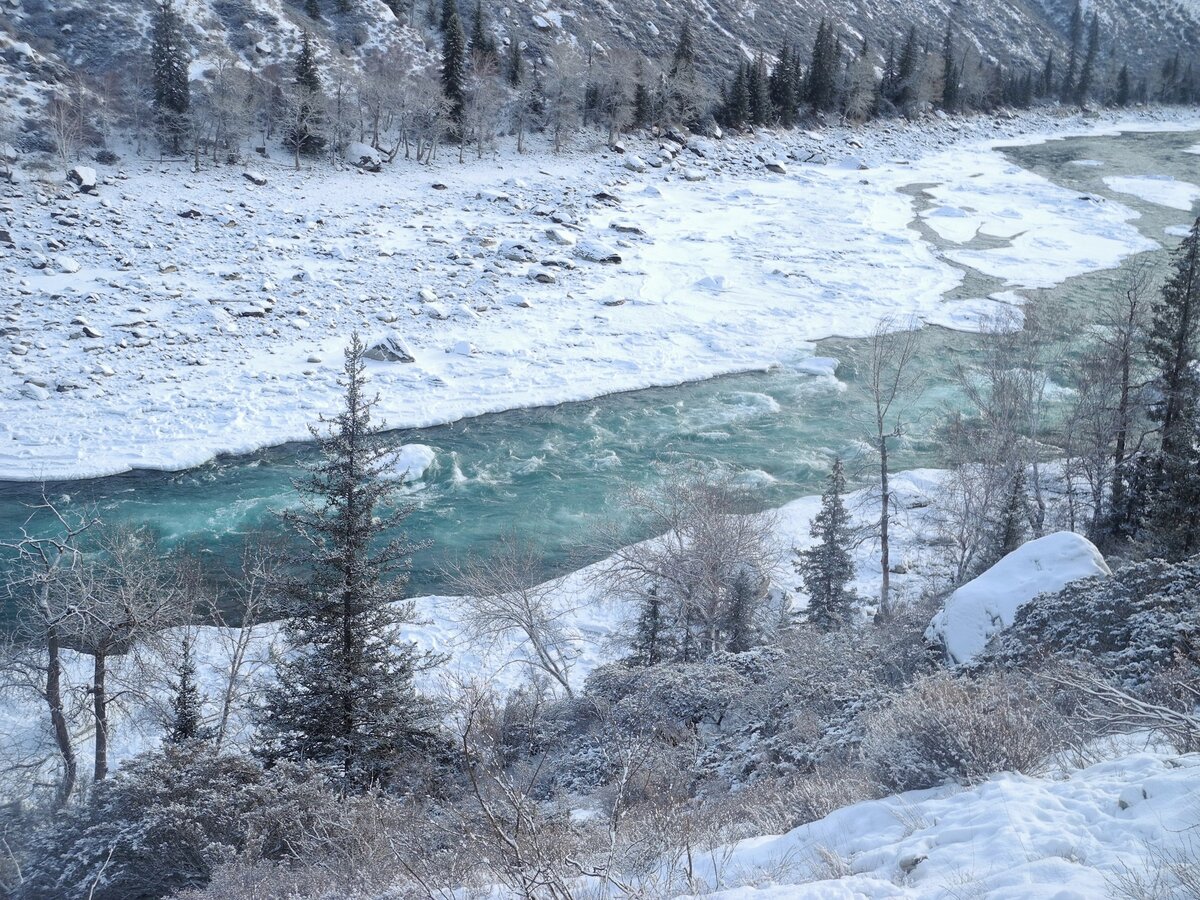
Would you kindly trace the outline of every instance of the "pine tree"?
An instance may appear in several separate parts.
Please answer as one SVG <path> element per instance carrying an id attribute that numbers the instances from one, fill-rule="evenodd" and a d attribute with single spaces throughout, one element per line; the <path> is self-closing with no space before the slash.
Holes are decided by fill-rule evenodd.
<path id="1" fill-rule="evenodd" d="M 296 100 L 297 108 L 284 138 L 284 143 L 296 153 L 298 166 L 299 155 L 316 155 L 325 148 L 325 139 L 322 134 L 322 82 L 313 43 L 309 33 L 306 29 L 302 32 L 300 49 L 295 62 L 294 80 L 297 90 Z"/>
<path id="2" fill-rule="evenodd" d="M 748 66 L 744 62 L 740 62 L 729 91 L 728 102 L 728 109 L 726 117 L 728 125 L 735 129 L 744 129 L 750 125 L 752 116 Z"/>
<path id="3" fill-rule="evenodd" d="M 771 101 L 769 79 L 763 54 L 759 52 L 749 71 L 749 85 L 751 120 L 755 126 L 763 126 L 771 123 L 774 118 L 774 112 Z"/>
<path id="4" fill-rule="evenodd" d="M 458 10 L 456 0 L 442 0 L 442 4 L 439 25 L 444 35 L 449 31 L 452 18 L 458 17 Z"/>
<path id="5" fill-rule="evenodd" d="M 1131 99 L 1131 85 L 1129 69 L 1127 64 L 1124 64 L 1121 69 L 1118 75 L 1115 102 L 1118 107 L 1127 107 Z"/>
<path id="6" fill-rule="evenodd" d="M 640 73 L 635 83 L 633 105 L 633 128 L 642 129 L 649 127 L 654 120 L 652 96 Z"/>
<path id="7" fill-rule="evenodd" d="M 943 79 L 942 106 L 943 110 L 950 113 L 955 112 L 958 107 L 960 71 L 954 59 L 953 30 L 952 23 L 948 23 L 944 39 L 943 50 Z"/>
<path id="8" fill-rule="evenodd" d="M 337 11 L 342 14 L 347 14 L 353 11 L 352 0 L 337 0 Z"/>
<path id="9" fill-rule="evenodd" d="M 524 79 L 524 62 L 519 40 L 514 36 L 510 41 L 508 58 L 505 68 L 505 76 L 510 86 L 516 88 L 520 86 Z"/>
<path id="10" fill-rule="evenodd" d="M 1075 92 L 1075 103 L 1080 106 L 1086 106 L 1090 98 L 1096 62 L 1099 50 L 1100 37 L 1099 32 L 1099 24 L 1097 15 L 1093 12 L 1090 19 L 1088 43 L 1084 61 L 1081 68 Z"/>
<path id="11" fill-rule="evenodd" d="M 151 57 L 153 88 L 153 107 L 161 140 L 174 153 L 181 152 L 183 139 L 186 132 L 190 100 L 188 57 L 183 45 L 181 21 L 173 5 L 173 0 L 160 0 L 155 13 L 152 38 Z"/>
<path id="12" fill-rule="evenodd" d="M 790 129 L 795 123 L 795 116 L 797 105 L 793 80 L 793 68 L 790 45 L 786 39 L 782 46 L 778 62 L 769 79 L 771 102 L 779 118 L 780 124 Z"/>
<path id="13" fill-rule="evenodd" d="M 441 76 L 443 93 L 450 102 L 452 118 L 457 122 L 461 122 L 464 110 L 466 78 L 466 40 L 457 11 L 452 11 L 443 36 L 443 50 Z"/>
<path id="14" fill-rule="evenodd" d="M 895 103 L 898 91 L 897 87 L 898 76 L 895 39 L 894 34 L 889 40 L 888 48 L 880 88 L 881 96 L 890 103 Z"/>
<path id="15" fill-rule="evenodd" d="M 185 637 L 182 642 L 182 653 L 180 662 L 176 670 L 176 680 L 172 683 L 173 695 L 171 700 L 172 716 L 169 725 L 167 741 L 172 744 L 181 744 L 202 737 L 202 701 L 196 681 L 196 671 L 190 638 Z"/>
<path id="16" fill-rule="evenodd" d="M 823 19 L 820 23 L 813 48 L 807 83 L 806 98 L 814 111 L 830 111 L 836 107 L 838 52 L 838 42 L 834 28 Z"/>
<path id="17" fill-rule="evenodd" d="M 852 536 L 848 513 L 844 505 L 845 481 L 843 465 L 839 457 L 835 463 L 822 496 L 821 509 L 813 521 L 810 533 L 818 541 L 813 547 L 797 554 L 796 568 L 809 594 L 808 620 L 823 630 L 835 630 L 851 621 L 856 596 L 846 587 L 854 575 L 854 567 L 849 550 Z"/>
<path id="18" fill-rule="evenodd" d="M 669 655 L 669 640 L 667 623 L 664 618 L 665 604 L 655 588 L 650 588 L 641 602 L 632 645 L 637 661 L 646 666 L 654 666 L 666 660 Z"/>
<path id="19" fill-rule="evenodd" d="M 391 506 L 395 486 L 383 477 L 395 458 L 370 418 L 374 401 L 365 396 L 364 347 L 356 333 L 345 353 L 343 411 L 311 430 L 321 457 L 295 485 L 303 500 L 301 508 L 280 514 L 285 523 L 306 548 L 291 559 L 295 572 L 287 584 L 288 616 L 282 628 L 288 651 L 277 668 L 277 682 L 267 695 L 258 751 L 267 761 L 287 759 L 319 766 L 348 793 L 391 784 L 404 765 L 433 746 L 431 705 L 414 690 L 414 675 L 432 660 L 399 636 L 400 625 L 414 621 L 413 603 L 404 600 L 409 556 L 415 548 L 405 540 L 388 537 L 402 524 L 408 509 Z"/>
<path id="20" fill-rule="evenodd" d="M 1160 446 L 1154 470 L 1144 541 L 1153 555 L 1179 560 L 1200 551 L 1200 453 L 1196 447 L 1200 430 L 1200 375 L 1197 371 L 1197 340 L 1200 335 L 1200 218 L 1178 249 L 1174 273 L 1163 287 L 1160 301 L 1156 306 L 1147 343 L 1148 354 L 1156 371 L 1160 398 L 1151 412 L 1160 426 Z"/>
<path id="21" fill-rule="evenodd" d="M 987 549 L 978 568 L 982 572 L 1021 546 L 1028 537 L 1028 517 L 1026 486 L 1024 473 L 1018 469 L 1010 478 L 1003 508 L 988 537 Z"/>
<path id="22" fill-rule="evenodd" d="M 743 569 L 736 573 L 729 588 L 728 604 L 721 625 L 721 629 L 725 636 L 725 649 L 732 653 L 742 653 L 750 650 L 754 643 L 755 632 L 754 611 L 760 598 L 750 573 Z"/>
<path id="23" fill-rule="evenodd" d="M 1038 93 L 1040 97 L 1046 97 L 1051 96 L 1054 92 L 1054 83 L 1055 61 L 1052 49 L 1047 55 L 1039 82 L 1039 89 Z"/>
<path id="24" fill-rule="evenodd" d="M 676 47 L 674 51 L 670 73 L 672 77 L 689 76 L 695 71 L 696 54 L 691 30 L 689 22 L 685 20 L 682 25 Z"/>
<path id="25" fill-rule="evenodd" d="M 1070 102 L 1075 98 L 1079 61 L 1079 54 L 1082 47 L 1083 27 L 1083 14 L 1081 0 L 1076 0 L 1069 27 L 1070 49 L 1068 60 L 1068 66 L 1060 88 L 1060 97 L 1063 102 Z"/>
<path id="26" fill-rule="evenodd" d="M 479 55 L 493 62 L 499 62 L 498 46 L 488 31 L 481 0 L 476 0 L 472 27 L 472 31 L 468 45 L 468 56 L 472 59 Z"/>
<path id="27" fill-rule="evenodd" d="M 305 14 L 311 19 L 315 21 L 321 18 L 321 14 L 319 0 L 306 0 L 305 5 Z"/>
<path id="28" fill-rule="evenodd" d="M 908 114 L 917 99 L 917 78 L 919 74 L 921 58 L 916 28 L 912 25 L 908 32 L 897 64 L 894 103 L 901 112 Z"/>

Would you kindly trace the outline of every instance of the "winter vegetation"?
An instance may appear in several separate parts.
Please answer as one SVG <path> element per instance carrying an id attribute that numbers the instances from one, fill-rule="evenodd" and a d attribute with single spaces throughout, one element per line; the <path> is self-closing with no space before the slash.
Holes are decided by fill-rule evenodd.
<path id="1" fill-rule="evenodd" d="M 367 183 L 339 207 L 376 243 L 373 261 L 327 246 L 289 280 L 311 287 L 313 304 L 272 319 L 278 285 L 255 279 L 253 300 L 212 288 L 241 271 L 181 277 L 148 235 L 123 249 L 87 222 L 87 243 L 110 255 L 84 275 L 64 239 L 0 230 L 14 299 L 0 335 L 13 341 L 1 400 L 0 480 L 113 474 L 144 452 L 165 468 L 294 437 L 304 416 L 313 450 L 262 533 L 247 536 L 236 564 L 147 525 L 113 522 L 49 483 L 0 541 L 0 895 L 14 900 L 1099 896 L 1200 898 L 1200 218 L 1170 233 L 1170 254 L 1130 223 L 1140 214 L 1014 167 L 993 151 L 1004 134 L 958 135 L 1021 119 L 1082 129 L 1113 109 L 1196 127 L 1190 7 L 1154 8 L 1179 32 L 1141 48 L 1109 4 L 1030 11 L 1031 39 L 989 46 L 996 24 L 929 3 L 882 26 L 859 3 L 826 10 L 816 22 L 781 23 L 776 9 L 729 49 L 732 23 L 674 11 L 646 36 L 603 30 L 606 12 L 369 0 L 147 2 L 132 21 L 104 8 L 114 39 L 139 38 L 122 67 L 28 0 L 0 12 L 9 104 L 4 160 L 5 213 L 48 207 L 62 230 L 79 226 L 69 198 L 100 196 L 90 215 L 134 216 L 145 187 L 161 186 L 203 237 L 177 245 L 219 261 L 231 233 L 260 213 L 266 260 L 323 226 L 326 201 L 300 192 Z M 855 339 L 847 360 L 802 359 L 833 390 L 855 392 L 854 453 L 834 452 L 820 495 L 765 509 L 738 473 L 664 448 L 661 477 L 609 498 L 613 515 L 572 535 L 582 561 L 572 573 L 547 581 L 543 549 L 514 518 L 445 567 L 448 595 L 416 597 L 408 586 L 425 535 L 408 533 L 417 484 L 437 454 L 425 444 L 402 444 L 383 412 L 409 416 L 407 424 L 770 365 L 785 346 L 838 334 Z M 59 382 L 83 411 L 60 424 L 51 389 L 25 366 L 50 348 L 47 335 L 24 334 L 41 291 L 73 317 L 71 342 L 105 338 L 88 316 L 118 315 L 115 345 L 228 377 L 170 375 L 171 390 L 138 395 L 163 369 L 117 374 L 89 359 L 89 386 L 128 377 L 123 399 Z M 690 259 L 720 246 L 731 271 L 748 255 L 770 287 L 740 306 L 721 275 L 674 293 Z M 1111 191 L 1190 214 L 1200 188 L 1150 173 L 1104 180 Z M 933 404 L 927 325 L 977 333 L 976 353 L 937 361 L 952 373 Z M 492 324 L 494 294 L 519 276 L 554 324 Z M 490 165 L 591 199 L 535 203 L 488 186 Z M 758 250 L 732 233 L 754 213 L 799 220 L 782 232 L 794 255 Z M 337 351 L 327 381 L 281 384 L 269 357 Z M 1071 277 L 1122 266 L 1088 296 L 1085 325 L 1045 294 Z M 899 471 L 919 420 L 933 418 L 941 468 Z M 367 207 L 390 208 L 390 184 L 420 177 L 404 227 L 431 238 L 421 245 Z M 515 362 L 499 363 L 468 340 L 446 341 L 454 322 L 484 320 Z M 210 319 L 159 330 L 141 297 L 161 290 L 165 317 L 199 297 Z M 1000 284 L 986 299 L 939 299 L 971 278 Z M 538 239 L 481 233 L 537 216 Z M 444 280 L 420 289 L 416 307 L 392 302 L 413 276 Z M 283 212 L 257 192 L 283 184 L 299 196 Z M 236 409 L 187 445 L 202 410 Z M 856 153 L 828 167 L 826 134 Z M 479 251 L 450 247 L 443 216 Z M 33 285 L 16 268 L 30 259 L 50 282 Z M 507 313 L 537 306 L 521 293 L 503 303 Z M 437 291 L 472 293 L 448 311 Z M 121 421 L 148 396 L 145 423 Z"/>

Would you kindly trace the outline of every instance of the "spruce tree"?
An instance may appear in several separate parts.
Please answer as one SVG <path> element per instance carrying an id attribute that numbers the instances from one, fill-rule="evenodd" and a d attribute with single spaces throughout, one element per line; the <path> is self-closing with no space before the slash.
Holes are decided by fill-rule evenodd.
<path id="1" fill-rule="evenodd" d="M 814 111 L 829 111 L 834 109 L 836 105 L 838 53 L 839 44 L 833 27 L 823 19 L 820 23 L 814 43 L 806 88 L 806 99 Z"/>
<path id="2" fill-rule="evenodd" d="M 181 153 L 183 138 L 186 133 L 190 99 L 188 68 L 188 57 L 183 45 L 182 24 L 171 0 L 160 0 L 155 11 L 152 37 L 151 58 L 153 89 L 153 106 L 160 139 L 174 153 Z"/>
<path id="3" fill-rule="evenodd" d="M 774 112 L 771 100 L 769 79 L 764 56 L 760 51 L 749 70 L 750 117 L 754 126 L 762 126 L 770 124 L 774 118 Z"/>
<path id="4" fill-rule="evenodd" d="M 464 110 L 466 82 L 466 38 L 457 11 L 452 11 L 443 36 L 443 49 L 441 75 L 442 91 L 451 104 L 451 115 L 455 122 L 461 123 Z"/>
<path id="5" fill-rule="evenodd" d="M 305 29 L 301 37 L 301 45 L 295 62 L 294 81 L 296 88 L 296 109 L 284 138 L 284 144 L 297 154 L 297 167 L 299 155 L 316 155 L 325 148 L 325 139 L 322 134 L 322 81 L 311 36 Z"/>
<path id="6" fill-rule="evenodd" d="M 790 129 L 795 123 L 795 116 L 797 104 L 793 79 L 793 67 L 790 45 L 786 39 L 782 46 L 778 62 L 769 78 L 771 101 L 781 125 Z"/>
<path id="7" fill-rule="evenodd" d="M 957 111 L 958 107 L 960 72 L 954 58 L 953 29 L 952 23 L 948 22 L 943 45 L 943 79 L 942 106 L 943 110 L 950 113 Z"/>
<path id="8" fill-rule="evenodd" d="M 1073 10 L 1069 28 L 1070 47 L 1067 70 L 1064 76 L 1060 89 L 1060 99 L 1064 102 L 1070 102 L 1075 98 L 1079 63 L 1079 55 L 1082 48 L 1083 26 L 1083 14 L 1081 0 L 1076 0 Z"/>
<path id="9" fill-rule="evenodd" d="M 370 415 L 375 401 L 365 396 L 364 346 L 356 333 L 346 350 L 343 374 L 344 406 L 337 416 L 311 429 L 320 457 L 295 484 L 303 502 L 299 509 L 282 512 L 281 518 L 304 547 L 291 558 L 293 575 L 286 584 L 287 613 L 282 632 L 287 649 L 277 669 L 277 682 L 267 694 L 258 751 L 267 761 L 291 760 L 319 767 L 346 792 L 358 792 L 392 784 L 403 767 L 433 747 L 433 720 L 430 704 L 415 692 L 414 675 L 432 660 L 400 636 L 400 627 L 415 620 L 412 602 L 404 600 L 412 544 L 393 536 L 409 510 L 393 505 L 394 482 L 384 479 L 395 457 Z"/>
<path id="10" fill-rule="evenodd" d="M 1146 516 L 1144 542 L 1153 555 L 1179 560 L 1200 551 L 1200 453 L 1196 447 L 1200 425 L 1200 375 L 1197 371 L 1197 340 L 1200 335 L 1200 218 L 1177 250 L 1174 273 L 1163 287 L 1161 298 L 1156 306 L 1147 343 L 1148 354 L 1155 370 L 1159 399 L 1151 411 L 1160 426 L 1160 445 L 1152 476 L 1150 508 Z"/>
<path id="11" fill-rule="evenodd" d="M 439 25 L 444 35 L 450 28 L 451 19 L 458 16 L 458 10 L 456 0 L 442 0 L 442 4 Z"/>
<path id="12" fill-rule="evenodd" d="M 497 44 L 488 31 L 481 0 L 476 0 L 471 34 L 468 45 L 468 55 L 470 59 L 480 56 L 492 62 L 499 62 L 499 57 Z"/>
<path id="13" fill-rule="evenodd" d="M 1131 85 L 1129 69 L 1127 64 L 1124 64 L 1121 69 L 1118 75 L 1115 100 L 1117 106 L 1122 108 L 1129 105 L 1131 98 Z"/>
<path id="14" fill-rule="evenodd" d="M 182 642 L 182 653 L 180 662 L 176 669 L 176 680 L 171 684 L 173 691 L 171 701 L 172 715 L 166 740 L 172 744 L 182 744 L 202 737 L 202 701 L 196 681 L 196 671 L 190 638 L 185 637 Z"/>
<path id="15" fill-rule="evenodd" d="M 505 77 L 511 87 L 516 88 L 520 86 L 524 79 L 524 62 L 519 40 L 515 36 L 510 39 L 508 59 L 505 66 Z"/>
<path id="16" fill-rule="evenodd" d="M 321 18 L 321 14 L 319 0 L 306 0 L 305 5 L 305 14 L 311 19 L 315 21 Z"/>
<path id="17" fill-rule="evenodd" d="M 635 83 L 633 105 L 633 128 L 642 129 L 649 127 L 654 119 L 652 95 L 640 74 Z"/>
<path id="18" fill-rule="evenodd" d="M 742 569 L 735 574 L 729 588 L 728 604 L 720 626 L 725 636 L 725 649 L 732 653 L 742 653 L 751 649 L 755 642 L 755 632 L 754 613 L 761 595 L 755 589 L 755 583 L 749 571 Z"/>
<path id="19" fill-rule="evenodd" d="M 651 588 L 643 598 L 636 623 L 632 647 L 637 661 L 644 666 L 654 666 L 666 660 L 670 652 L 669 628 L 664 616 L 665 604 L 655 588 Z"/>
<path id="20" fill-rule="evenodd" d="M 906 114 L 910 112 L 917 99 L 917 79 L 920 71 L 921 55 L 916 28 L 912 25 L 908 32 L 897 63 L 894 103 L 900 111 Z"/>
<path id="21" fill-rule="evenodd" d="M 976 567 L 977 571 L 984 571 L 1018 548 L 1027 540 L 1029 516 L 1027 506 L 1027 497 L 1024 473 L 1018 469 L 1010 477 L 1003 506 L 987 537 L 986 550 Z"/>
<path id="22" fill-rule="evenodd" d="M 849 549 L 852 537 L 849 515 L 844 505 L 845 481 L 843 464 L 839 457 L 835 463 L 822 496 L 821 508 L 813 521 L 810 533 L 818 542 L 812 547 L 797 554 L 796 568 L 809 595 L 808 620 L 823 630 L 834 630 L 850 622 L 856 597 L 846 586 L 855 574 Z"/>
<path id="23" fill-rule="evenodd" d="M 1090 19 L 1088 43 L 1084 60 L 1079 75 L 1074 98 L 1077 105 L 1086 106 L 1090 98 L 1100 41 L 1098 17 L 1094 12 Z"/>
<path id="24" fill-rule="evenodd" d="M 681 28 L 678 40 L 673 55 L 670 73 L 673 77 L 690 76 L 694 73 L 696 60 L 695 47 L 689 22 L 685 19 Z"/>
<path id="25" fill-rule="evenodd" d="M 1047 54 L 1039 83 L 1039 97 L 1047 97 L 1053 95 L 1054 91 L 1054 81 L 1055 63 L 1053 51 L 1051 49 Z"/>

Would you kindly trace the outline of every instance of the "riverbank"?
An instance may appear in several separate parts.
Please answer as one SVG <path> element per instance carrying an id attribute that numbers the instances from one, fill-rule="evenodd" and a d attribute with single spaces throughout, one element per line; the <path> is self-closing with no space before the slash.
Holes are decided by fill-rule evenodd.
<path id="1" fill-rule="evenodd" d="M 10 366 L 0 376 L 0 480 L 55 480 L 105 475 L 137 468 L 183 470 L 215 456 L 306 438 L 309 423 L 337 406 L 340 351 L 353 328 L 372 338 L 399 333 L 416 361 L 370 365 L 382 416 L 393 427 L 420 427 L 506 409 L 544 405 L 804 361 L 821 337 L 867 335 L 883 315 L 971 329 L 998 306 L 1019 305 L 1021 289 L 1047 287 L 1157 245 L 1130 224 L 1137 214 L 1121 202 L 1094 203 L 1010 164 L 995 148 L 1074 135 L 1200 129 L 1194 111 L 1154 110 L 1126 116 L 975 118 L 706 141 L 663 155 L 657 144 L 629 141 L 623 154 L 585 150 L 418 167 L 400 163 L 380 175 L 266 169 L 262 187 L 235 170 L 189 174 L 179 167 L 138 162 L 106 174 L 95 196 L 29 183 L 8 200 L 21 224 L 3 276 L 14 299 L 3 329 Z M 911 227 L 918 206 L 902 187 L 927 184 L 936 204 L 921 214 L 928 225 L 962 246 L 942 254 Z M 942 300 L 963 282 L 963 265 L 1000 279 L 1007 288 L 987 298 Z"/>

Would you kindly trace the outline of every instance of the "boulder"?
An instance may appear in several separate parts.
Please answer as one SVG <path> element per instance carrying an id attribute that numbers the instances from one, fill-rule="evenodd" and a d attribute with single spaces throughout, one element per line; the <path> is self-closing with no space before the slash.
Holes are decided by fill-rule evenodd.
<path id="1" fill-rule="evenodd" d="M 627 169 L 636 173 L 644 173 L 647 167 L 645 161 L 636 155 L 629 155 L 623 162 L 623 166 Z"/>
<path id="2" fill-rule="evenodd" d="M 68 174 L 68 180 L 75 185 L 81 193 L 95 193 L 97 184 L 97 174 L 94 168 L 83 166 L 74 166 Z"/>
<path id="3" fill-rule="evenodd" d="M 689 169 L 685 171 L 684 176 L 685 180 L 689 182 L 698 182 L 705 181 L 707 177 L 706 173 L 700 170 L 694 169 Z"/>
<path id="4" fill-rule="evenodd" d="M 267 183 L 267 178 L 259 172 L 248 170 L 243 172 L 243 177 L 251 183 L 257 186 L 265 186 Z"/>
<path id="5" fill-rule="evenodd" d="M 383 164 L 383 156 L 371 146 L 359 142 L 355 142 L 348 145 L 345 152 L 345 159 L 348 164 L 360 170 L 370 172 L 380 172 Z"/>
<path id="6" fill-rule="evenodd" d="M 499 246 L 497 252 L 498 255 L 505 259 L 518 262 L 527 262 L 532 261 L 535 257 L 533 250 L 528 245 L 523 242 L 514 240 L 505 240 Z"/>
<path id="7" fill-rule="evenodd" d="M 561 246 L 574 246 L 577 242 L 576 237 L 568 231 L 561 228 L 547 228 L 545 234 L 552 242 Z"/>
<path id="8" fill-rule="evenodd" d="M 576 248 L 576 255 L 581 258 L 593 262 L 612 264 L 619 264 L 622 260 L 620 254 L 613 248 L 596 240 L 588 239 L 579 243 Z"/>
<path id="9" fill-rule="evenodd" d="M 388 362 L 411 363 L 416 361 L 404 338 L 396 333 L 392 333 L 370 342 L 364 352 L 365 358 L 381 362 Z"/>
<path id="10" fill-rule="evenodd" d="M 764 164 L 767 171 L 780 175 L 786 175 L 787 171 L 783 163 L 778 161 L 769 161 Z"/>

